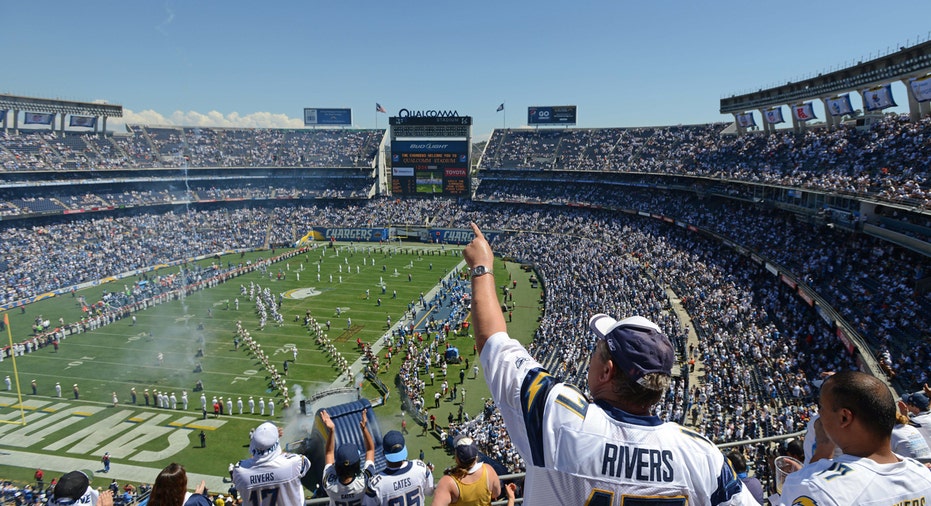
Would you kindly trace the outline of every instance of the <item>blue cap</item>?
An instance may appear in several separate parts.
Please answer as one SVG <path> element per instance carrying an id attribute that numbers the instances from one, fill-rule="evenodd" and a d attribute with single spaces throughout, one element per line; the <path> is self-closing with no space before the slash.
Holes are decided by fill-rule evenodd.
<path id="1" fill-rule="evenodd" d="M 902 400 L 907 404 L 912 405 L 916 407 L 921 411 L 927 411 L 931 402 L 926 394 L 922 391 L 918 391 L 907 395 Z"/>
<path id="2" fill-rule="evenodd" d="M 656 373 L 670 375 L 674 361 L 674 351 L 671 343 L 656 324 L 641 316 L 634 316 L 618 321 L 606 314 L 597 314 L 591 318 L 589 324 L 592 331 L 600 338 L 604 340 L 617 367 L 622 370 L 634 381 L 638 383 L 647 374 Z"/>
<path id="3" fill-rule="evenodd" d="M 398 430 L 392 430 L 385 434 L 383 441 L 383 451 L 386 461 L 393 463 L 399 463 L 405 461 L 408 455 L 404 437 Z"/>
<path id="4" fill-rule="evenodd" d="M 461 463 L 466 464 L 474 462 L 478 456 L 478 450 L 474 440 L 470 437 L 465 435 L 459 435 L 454 441 L 455 454 Z"/>
<path id="5" fill-rule="evenodd" d="M 360 452 L 358 446 L 352 443 L 344 443 L 339 446 L 335 453 L 335 465 L 338 476 L 348 476 L 357 474 L 360 469 Z"/>

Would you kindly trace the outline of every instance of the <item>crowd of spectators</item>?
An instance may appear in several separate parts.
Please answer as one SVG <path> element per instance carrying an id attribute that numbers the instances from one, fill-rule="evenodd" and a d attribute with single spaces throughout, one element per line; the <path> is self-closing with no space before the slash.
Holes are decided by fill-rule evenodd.
<path id="1" fill-rule="evenodd" d="M 558 185 L 532 182 L 484 181 L 480 195 L 490 195 L 497 200 L 531 202 L 569 202 L 666 216 L 702 228 L 741 245 L 794 274 L 825 299 L 867 339 L 877 355 L 890 355 L 889 367 L 904 388 L 916 388 L 929 379 L 921 365 L 931 354 L 931 347 L 926 340 L 931 310 L 931 299 L 917 288 L 917 282 L 931 274 L 931 261 L 925 257 L 868 235 L 856 233 L 840 227 L 831 228 L 798 220 L 791 214 L 748 203 L 723 199 L 712 200 L 676 192 L 628 189 L 622 192 L 610 186 L 588 185 L 567 182 Z"/>
<path id="2" fill-rule="evenodd" d="M 48 483 L 42 482 L 42 487 L 39 487 L 39 483 L 22 485 L 11 481 L 3 481 L 0 485 L 0 504 L 8 504 L 20 506 L 46 506 L 48 500 L 53 494 L 57 481 L 55 477 Z M 107 488 L 113 495 L 113 504 L 119 506 L 132 504 L 138 499 L 147 495 L 152 487 L 146 483 L 137 487 L 128 482 L 121 485 L 115 480 L 111 480 Z M 99 493 L 103 488 L 98 488 Z"/>
<path id="3" fill-rule="evenodd" d="M 232 129 L 197 127 L 160 127 L 128 125 L 128 133 L 103 137 L 91 133 L 83 134 L 68 133 L 63 137 L 52 131 L 0 132 L 0 170 L 5 171 L 44 171 L 196 167 L 307 167 L 311 168 L 372 167 L 385 133 L 383 129 L 361 130 L 339 129 Z"/>
<path id="4" fill-rule="evenodd" d="M 310 226 L 374 226 L 422 224 L 426 215 L 431 226 L 464 228 L 471 219 L 481 219 L 491 204 L 458 205 L 450 200 L 406 200 L 376 199 L 305 206 L 190 211 L 186 213 L 145 214 L 98 220 L 79 220 L 41 226 L 6 227 L 3 254 L 4 303 L 122 272 L 198 254 L 291 243 Z M 930 351 L 921 344 L 926 322 L 928 299 L 912 290 L 915 280 L 927 275 L 928 260 L 865 235 L 826 229 L 794 220 L 791 216 L 736 202 L 702 200 L 668 192 L 647 191 L 619 193 L 608 188 L 524 183 L 517 188 L 500 181 L 493 193 L 504 195 L 513 187 L 517 198 L 543 201 L 560 200 L 565 192 L 579 191 L 576 203 L 631 209 L 664 215 L 710 230 L 761 254 L 799 276 L 822 295 L 868 338 L 879 354 L 891 348 L 891 366 L 905 386 L 914 386 L 927 379 L 919 366 Z M 506 228 L 507 219 L 495 227 Z"/>
<path id="5" fill-rule="evenodd" d="M 5 285 L 0 304 L 122 272 L 211 252 L 289 243 L 312 226 L 424 226 L 465 229 L 471 220 L 491 229 L 512 231 L 494 246 L 503 255 L 534 263 L 546 287 L 545 313 L 530 350 L 553 372 L 584 386 L 585 365 L 593 343 L 586 324 L 589 313 L 641 314 L 656 321 L 674 341 L 682 365 L 697 358 L 704 375 L 697 385 L 680 378 L 656 413 L 663 418 L 690 423 L 717 442 L 788 433 L 801 429 L 811 414 L 811 380 L 822 372 L 854 367 L 852 359 L 816 313 L 793 290 L 754 261 L 701 234 L 619 210 L 666 216 L 730 240 L 787 270 L 820 295 L 863 334 L 901 387 L 912 389 L 929 379 L 923 367 L 931 353 L 926 334 L 931 300 L 916 289 L 916 281 L 927 276 L 929 260 L 869 236 L 796 220 L 792 215 L 755 204 L 652 189 L 618 191 L 613 185 L 484 179 L 476 197 L 511 203 L 461 202 L 447 199 L 324 201 L 310 205 L 270 205 L 248 209 L 191 209 L 184 213 L 155 212 L 14 226 L 4 222 L 0 279 Z M 910 123 L 891 115 L 867 133 L 848 127 L 764 136 L 719 137 L 720 125 L 642 129 L 495 131 L 482 166 L 517 171 L 547 169 L 689 174 L 873 195 L 892 200 L 921 200 L 927 167 L 928 121 Z M 199 162 L 218 155 L 219 139 L 251 139 L 265 151 L 243 150 L 237 156 L 267 164 L 298 165 L 318 155 L 296 149 L 301 136 L 278 130 L 260 138 L 219 130 L 137 129 L 133 142 L 113 145 L 134 160 L 159 158 L 159 163 L 196 151 Z M 196 201 L 273 197 L 298 191 L 285 188 L 229 188 L 203 187 L 120 192 L 126 203 L 149 205 L 186 198 Z M 0 142 L 0 160 L 48 158 L 54 142 L 25 143 L 19 138 L 10 144 Z M 506 444 L 474 422 L 460 425 L 507 462 L 516 463 Z M 54 200 L 65 207 L 115 203 L 114 194 L 76 194 Z M 688 330 L 671 308 L 670 292 L 679 296 L 699 339 L 696 347 L 687 345 Z M 19 201 L 10 212 L 36 212 L 31 204 Z M 435 353 L 405 353 L 413 359 L 435 357 Z M 423 362 L 416 362 L 409 375 L 423 371 Z M 286 160 L 268 153 L 288 151 Z"/>
<path id="6" fill-rule="evenodd" d="M 886 115 L 870 129 L 864 130 L 852 125 L 843 125 L 836 129 L 810 128 L 797 135 L 792 129 L 781 130 L 771 135 L 755 134 L 738 136 L 721 134 L 726 124 L 638 128 L 495 130 L 486 148 L 480 167 L 486 169 L 555 170 L 699 175 L 718 178 L 816 189 L 847 194 L 875 196 L 882 199 L 927 207 L 931 204 L 931 188 L 928 184 L 931 162 L 925 154 L 931 145 L 931 117 L 913 123 L 904 115 Z"/>
<path id="7" fill-rule="evenodd" d="M 80 185 L 49 188 L 40 196 L 34 196 L 34 191 L 8 190 L 0 192 L 0 218 L 7 217 L 34 216 L 115 209 L 120 208 L 205 203 L 220 201 L 231 202 L 246 200 L 275 201 L 325 199 L 356 199 L 367 198 L 374 192 L 375 178 L 373 172 L 369 171 L 339 174 L 325 171 L 310 178 L 277 178 L 257 180 L 253 178 L 231 177 L 147 181 L 143 183 L 129 183 L 110 188 L 91 185 Z"/>

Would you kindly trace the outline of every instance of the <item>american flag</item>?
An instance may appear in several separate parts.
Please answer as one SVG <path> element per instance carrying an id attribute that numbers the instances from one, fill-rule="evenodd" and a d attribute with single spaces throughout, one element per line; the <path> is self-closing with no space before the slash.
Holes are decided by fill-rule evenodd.
<path id="1" fill-rule="evenodd" d="M 376 112 L 381 113 L 387 113 L 386 109 L 380 104 L 378 103 L 376 103 Z"/>

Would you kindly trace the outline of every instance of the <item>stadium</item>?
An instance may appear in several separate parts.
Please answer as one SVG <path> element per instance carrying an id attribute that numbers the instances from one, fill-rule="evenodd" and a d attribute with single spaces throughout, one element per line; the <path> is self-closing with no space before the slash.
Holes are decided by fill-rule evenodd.
<path id="1" fill-rule="evenodd" d="M 306 493 L 320 496 L 321 408 L 331 409 L 341 437 L 351 439 L 362 410 L 371 414 L 376 441 L 391 428 L 407 431 L 409 446 L 442 469 L 451 435 L 469 433 L 501 473 L 519 482 L 527 465 L 512 445 L 480 372 L 470 333 L 469 284 L 461 250 L 472 238 L 471 221 L 484 229 L 498 255 L 493 273 L 510 330 L 551 373 L 583 388 L 595 338 L 587 328 L 590 314 L 642 315 L 659 324 L 676 348 L 675 381 L 653 414 L 686 426 L 724 448 L 740 448 L 765 485 L 774 480 L 770 463 L 790 438 L 799 438 L 817 407 L 817 388 L 824 373 L 858 369 L 880 378 L 902 397 L 928 383 L 931 244 L 931 43 L 924 42 L 825 74 L 721 100 L 720 110 L 734 121 L 695 125 L 595 128 L 579 126 L 575 106 L 531 106 L 526 128 L 494 128 L 487 140 L 475 141 L 466 111 L 402 110 L 383 129 L 353 129 L 349 109 L 304 109 L 305 128 L 285 129 L 128 124 L 123 132 L 107 130 L 107 118 L 121 118 L 121 105 L 0 94 L 0 218 L 5 342 L 0 371 L 8 380 L 0 398 L 0 479 L 9 480 L 1 499 L 43 501 L 32 476 L 41 467 L 49 478 L 80 468 L 98 488 L 117 481 L 120 503 L 135 504 L 164 465 L 183 461 L 193 482 L 204 479 L 212 493 L 228 494 L 227 466 L 248 456 L 248 433 L 264 420 L 280 423 L 289 449 L 309 454 L 317 472 Z M 898 98 L 908 102 L 907 114 L 885 112 Z M 906 83 L 903 96 L 895 97 L 890 83 Z M 792 127 L 777 129 L 786 109 Z"/>

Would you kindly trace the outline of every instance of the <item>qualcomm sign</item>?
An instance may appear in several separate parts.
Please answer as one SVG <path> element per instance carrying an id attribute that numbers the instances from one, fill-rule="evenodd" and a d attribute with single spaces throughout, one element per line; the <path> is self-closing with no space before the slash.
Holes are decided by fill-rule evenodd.
<path id="1" fill-rule="evenodd" d="M 416 110 L 400 109 L 398 113 L 398 117 L 459 117 L 458 111 L 452 110 Z"/>

